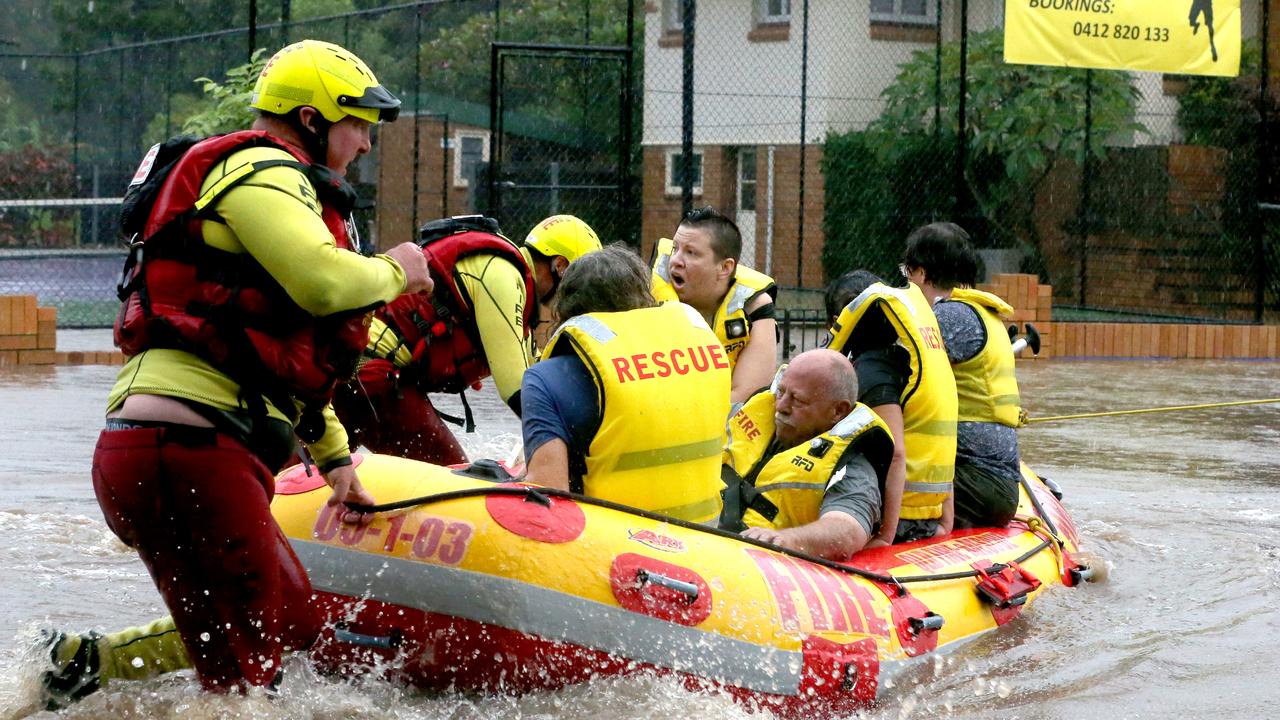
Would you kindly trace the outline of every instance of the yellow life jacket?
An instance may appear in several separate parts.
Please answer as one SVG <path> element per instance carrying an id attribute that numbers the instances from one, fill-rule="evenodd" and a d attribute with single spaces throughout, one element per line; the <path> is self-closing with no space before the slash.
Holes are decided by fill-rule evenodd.
<path id="1" fill-rule="evenodd" d="M 596 385 L 602 422 L 588 449 L 582 487 L 585 494 L 694 522 L 714 522 L 721 510 L 719 462 L 724 440 L 724 424 L 730 409 L 731 368 L 722 348 L 695 309 L 680 303 L 666 303 L 657 307 L 614 313 L 592 313 L 568 319 L 549 340 L 543 357 L 574 351 L 589 368 Z"/>
<path id="2" fill-rule="evenodd" d="M 906 483 L 900 516 L 904 519 L 935 519 L 941 517 L 943 502 L 952 489 L 957 442 L 956 427 L 958 415 L 956 385 L 935 315 L 921 291 L 913 285 L 900 289 L 877 283 L 869 287 L 845 307 L 833 326 L 828 347 L 844 353 L 857 324 L 874 308 L 879 308 L 898 336 L 898 343 L 909 352 L 911 376 L 899 399 L 903 416 L 904 449 L 906 456 Z"/>
<path id="3" fill-rule="evenodd" d="M 738 264 L 731 284 L 714 316 L 711 327 L 722 343 L 731 366 L 735 366 L 738 357 L 750 338 L 750 325 L 745 307 L 760 294 L 765 292 L 776 301 L 777 287 L 773 279 L 751 268 Z M 651 278 L 651 292 L 657 301 L 679 300 L 671 283 L 670 262 L 673 251 L 673 240 L 662 237 L 657 243 Z"/>
<path id="4" fill-rule="evenodd" d="M 974 309 L 984 325 L 986 339 L 983 348 L 974 357 L 953 365 L 959 403 L 959 420 L 963 422 L 991 422 L 1017 428 L 1021 411 L 1019 390 L 1015 374 L 1015 360 L 1011 342 L 1000 318 L 1012 314 L 1013 308 L 996 295 L 978 290 L 957 288 L 953 290 L 949 301 L 960 302 Z"/>
<path id="5" fill-rule="evenodd" d="M 893 455 L 893 438 L 886 424 L 866 405 L 859 403 L 827 432 L 766 459 L 766 454 L 774 439 L 777 378 L 781 376 L 781 369 L 771 387 L 754 395 L 734 414 L 729 423 L 729 443 L 725 448 L 723 475 L 727 484 L 725 507 L 721 517 L 721 527 L 732 530 L 754 527 L 782 529 L 810 524 L 818 519 L 822 501 L 836 468 L 849 450 L 863 454 L 875 469 L 882 485 Z"/>

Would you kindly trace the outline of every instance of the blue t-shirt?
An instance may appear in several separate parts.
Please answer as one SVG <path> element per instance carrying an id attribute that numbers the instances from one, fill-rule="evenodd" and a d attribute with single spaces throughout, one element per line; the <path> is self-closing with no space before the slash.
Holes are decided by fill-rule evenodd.
<path id="1" fill-rule="evenodd" d="M 1019 451 L 1016 429 L 999 423 L 970 421 L 957 423 L 957 465 L 972 464 L 995 476 L 1017 483 L 1020 476 Z M 975 357 L 985 349 L 988 340 L 986 327 L 974 308 L 962 302 L 948 301 L 935 304 L 935 313 L 942 335 L 944 345 L 953 364 L 960 363 Z"/>
<path id="2" fill-rule="evenodd" d="M 565 443 L 569 452 L 569 472 L 571 478 L 581 478 L 585 473 L 585 457 L 602 421 L 597 399 L 597 389 L 588 369 L 577 355 L 570 353 L 540 360 L 524 372 L 520 394 L 522 407 L 522 429 L 525 457 L 531 457 L 537 449 L 551 440 L 558 439 Z"/>

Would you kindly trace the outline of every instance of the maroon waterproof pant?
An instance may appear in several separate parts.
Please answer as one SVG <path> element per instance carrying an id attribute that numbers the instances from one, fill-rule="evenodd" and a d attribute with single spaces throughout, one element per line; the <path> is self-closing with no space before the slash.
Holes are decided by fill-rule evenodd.
<path id="1" fill-rule="evenodd" d="M 172 614 L 200 680 L 207 689 L 224 690 L 271 684 L 279 672 L 282 650 L 307 648 L 319 634 L 320 620 L 311 602 L 311 587 L 305 571 L 269 510 L 273 489 L 273 474 L 240 443 L 211 429 L 171 426 L 103 431 L 96 446 L 93 469 L 94 489 L 110 529 L 139 553 Z"/>
<path id="2" fill-rule="evenodd" d="M 368 395 L 354 383 L 338 388 L 333 401 L 334 408 L 348 433 L 352 447 L 363 445 L 372 451 L 442 465 L 467 463 L 466 455 L 458 441 L 434 408 L 426 394 L 411 387 L 389 390 Z"/>

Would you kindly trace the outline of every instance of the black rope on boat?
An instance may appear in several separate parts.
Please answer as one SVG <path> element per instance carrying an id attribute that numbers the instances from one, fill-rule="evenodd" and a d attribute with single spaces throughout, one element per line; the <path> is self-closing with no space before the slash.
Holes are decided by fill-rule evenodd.
<path id="1" fill-rule="evenodd" d="M 974 570 L 900 577 L 878 573 L 806 553 L 785 548 L 766 542 L 744 537 L 736 533 L 609 501 L 554 488 L 527 486 L 494 486 L 450 491 L 376 505 L 346 504 L 352 511 L 364 513 L 382 513 L 462 499 L 494 495 L 505 496 L 520 496 L 529 499 L 555 497 L 613 510 L 699 532 L 734 540 L 823 566 L 841 572 L 888 585 L 898 586 L 902 584 L 978 577 L 980 573 Z M 1046 540 L 1017 558 L 1014 562 L 1022 563 L 1051 546 L 1052 542 Z M 1028 488 L 1028 492 L 1042 520 L 1049 522 Z"/>

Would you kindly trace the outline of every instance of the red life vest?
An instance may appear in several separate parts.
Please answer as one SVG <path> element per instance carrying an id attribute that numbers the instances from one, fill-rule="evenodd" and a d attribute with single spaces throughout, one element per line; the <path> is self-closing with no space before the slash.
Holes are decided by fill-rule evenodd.
<path id="1" fill-rule="evenodd" d="M 131 249 L 118 290 L 122 303 L 115 325 L 115 343 L 129 357 L 152 348 L 176 348 L 195 354 L 241 384 L 246 404 L 260 408 L 262 396 L 287 413 L 292 411 L 291 397 L 313 407 L 327 403 L 337 383 L 350 377 L 368 340 L 367 307 L 317 318 L 296 305 L 282 288 L 249 254 L 220 251 L 202 241 L 201 222 L 216 219 L 217 198 L 263 168 L 285 165 L 298 168 L 310 178 L 322 208 L 322 218 L 340 248 L 351 250 L 346 220 L 353 197 L 344 180 L 323 166 L 315 165 L 288 144 L 262 131 L 243 131 L 198 141 L 162 172 L 166 173 L 148 213 L 145 201 L 139 207 L 147 214 L 143 231 L 131 239 Z M 221 188 L 197 210 L 201 187 L 212 166 L 238 150 L 259 146 L 277 147 L 290 153 L 295 160 L 276 159 L 254 163 L 252 170 Z M 145 159 L 135 183 L 149 171 Z"/>
<path id="2" fill-rule="evenodd" d="M 494 255 L 511 263 L 521 271 L 526 291 L 522 320 L 526 332 L 530 331 L 536 306 L 532 269 L 515 244 L 503 236 L 479 230 L 464 229 L 458 232 L 419 239 L 436 287 L 432 295 L 403 295 L 376 311 L 376 315 L 397 333 L 413 354 L 414 362 L 407 371 L 425 392 L 457 393 L 489 376 L 490 372 L 480 339 L 472 304 L 455 273 L 455 265 L 461 259 L 479 253 Z"/>

